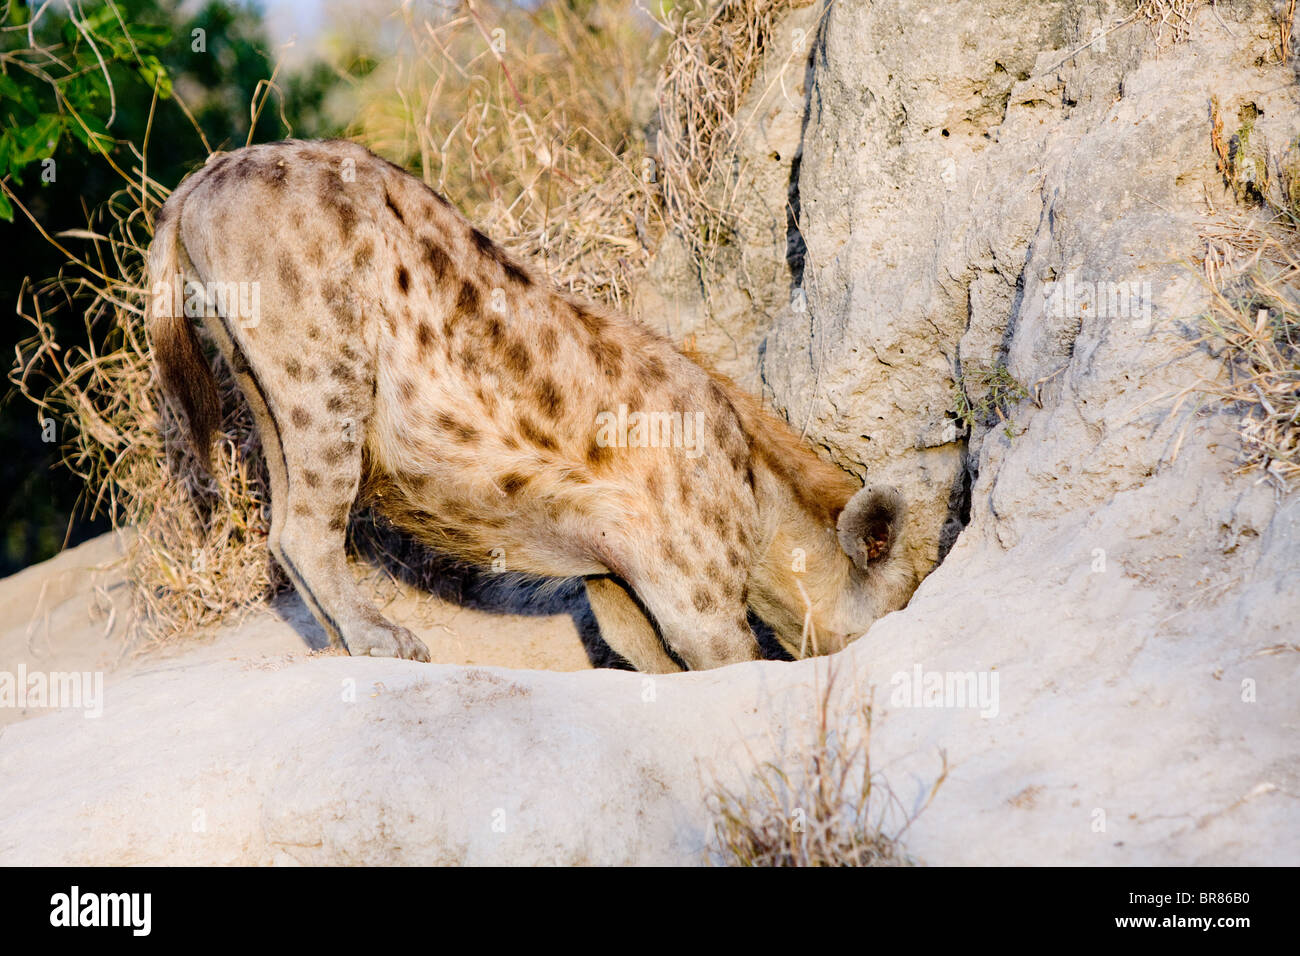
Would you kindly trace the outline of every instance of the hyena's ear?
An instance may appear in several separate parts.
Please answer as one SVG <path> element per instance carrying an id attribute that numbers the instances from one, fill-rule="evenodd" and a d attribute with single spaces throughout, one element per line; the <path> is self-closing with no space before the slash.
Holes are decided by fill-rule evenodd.
<path id="1" fill-rule="evenodd" d="M 906 510 L 905 502 L 899 490 L 889 486 L 866 486 L 853 496 L 840 514 L 837 524 L 838 538 L 842 548 L 860 570 L 866 571 L 901 552 L 900 538 Z"/>

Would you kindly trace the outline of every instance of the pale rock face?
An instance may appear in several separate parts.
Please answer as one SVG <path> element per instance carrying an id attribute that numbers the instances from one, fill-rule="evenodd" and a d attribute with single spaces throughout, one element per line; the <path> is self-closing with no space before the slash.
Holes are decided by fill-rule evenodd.
<path id="1" fill-rule="evenodd" d="M 969 473 L 969 523 L 905 610 L 886 617 L 836 658 L 844 688 L 875 689 L 874 760 L 905 807 L 917 806 L 947 757 L 951 772 L 931 806 L 907 831 L 906 850 L 929 864 L 1300 864 L 1300 652 L 1300 501 L 1235 470 L 1235 419 L 1173 396 L 1223 368 L 1192 343 L 1206 293 L 1189 270 L 1203 220 L 1235 211 L 1209 150 L 1208 98 L 1216 94 L 1227 112 L 1254 101 L 1265 136 L 1280 146 L 1300 132 L 1295 77 L 1267 60 L 1267 2 L 1200 8 L 1189 41 L 1158 49 L 1141 24 L 1120 28 L 1067 62 L 1100 23 L 1075 3 L 885 1 L 833 6 L 816 41 L 798 181 L 808 308 L 735 326 L 734 371 L 751 367 L 773 400 L 840 464 L 903 488 L 915 517 L 915 561 L 929 569 Z M 812 686 L 825 662 L 758 663 L 674 677 L 453 668 L 392 661 L 292 657 L 265 667 L 246 659 L 186 658 L 109 683 L 102 719 L 60 713 L 12 723 L 0 737 L 0 863 L 132 862 L 695 863 L 704 858 L 711 828 L 705 793 L 713 780 L 737 788 L 755 760 L 786 760 L 809 740 Z M 1010 410 L 1011 428 L 977 426 L 967 443 L 946 431 L 956 365 L 1002 362 L 1037 395 Z M 1151 319 L 1051 307 L 1046 285 L 1150 282 Z M 929 706 L 909 696 L 915 671 L 975 676 L 997 690 L 994 707 Z M 788 304 L 793 277 L 782 259 L 760 296 Z"/>

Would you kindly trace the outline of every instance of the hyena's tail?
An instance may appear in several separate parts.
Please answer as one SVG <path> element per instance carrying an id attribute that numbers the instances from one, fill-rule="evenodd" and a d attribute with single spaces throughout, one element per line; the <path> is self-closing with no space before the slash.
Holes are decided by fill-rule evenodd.
<path id="1" fill-rule="evenodd" d="M 151 343 L 156 375 L 166 397 L 183 410 L 191 447 L 200 464 L 210 472 L 211 439 L 221 422 L 221 404 L 216 379 L 196 333 L 192 318 L 185 314 L 185 283 L 190 265 L 181 243 L 180 233 L 181 213 L 185 197 L 200 175 L 194 175 L 176 189 L 154 217 L 155 230 L 148 256 L 148 293 L 146 325 Z"/>

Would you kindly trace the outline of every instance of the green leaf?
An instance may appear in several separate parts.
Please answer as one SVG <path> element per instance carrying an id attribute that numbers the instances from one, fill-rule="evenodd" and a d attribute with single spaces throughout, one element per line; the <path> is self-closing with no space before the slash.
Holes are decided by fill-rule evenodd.
<path id="1" fill-rule="evenodd" d="M 31 162 L 51 156 L 57 147 L 66 123 L 66 118 L 57 114 L 42 114 L 33 124 L 15 130 L 16 147 L 11 158 L 11 170 L 19 169 Z"/>
<path id="2" fill-rule="evenodd" d="M 152 89 L 157 86 L 159 97 L 163 99 L 169 99 L 172 93 L 172 81 L 166 69 L 156 56 L 150 54 L 142 57 L 142 64 L 136 68 L 141 77 L 148 85 Z"/>
<path id="3" fill-rule="evenodd" d="M 7 222 L 12 222 L 14 217 L 14 211 L 12 205 L 9 200 L 7 194 L 0 192 L 0 218 Z"/>
<path id="4" fill-rule="evenodd" d="M 79 113 L 82 123 L 71 117 L 67 125 L 68 131 L 91 152 L 106 156 L 115 141 L 100 118 L 91 113 Z"/>
<path id="5" fill-rule="evenodd" d="M 35 96 L 29 86 L 17 82 L 8 75 L 0 74 L 0 99 L 15 101 L 23 111 L 33 115 L 39 112 L 38 104 Z"/>

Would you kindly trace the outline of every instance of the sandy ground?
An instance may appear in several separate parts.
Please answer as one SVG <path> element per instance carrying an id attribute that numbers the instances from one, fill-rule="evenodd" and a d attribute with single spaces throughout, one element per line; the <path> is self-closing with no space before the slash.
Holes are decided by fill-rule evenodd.
<path id="1" fill-rule="evenodd" d="M 328 647 L 325 635 L 296 594 L 285 594 L 241 622 L 210 628 L 163 646 L 131 647 L 128 643 L 129 599 L 121 565 L 122 539 L 110 533 L 0 581 L 0 671 L 103 671 L 106 687 L 129 674 L 206 660 L 229 659 L 270 666 L 310 654 L 342 654 Z M 383 599 L 378 602 L 386 615 L 414 630 L 429 646 L 433 662 L 576 672 L 612 662 L 587 604 L 575 586 L 542 601 L 513 595 L 506 601 L 477 598 L 458 604 L 395 582 L 382 587 Z M 49 711 L 0 706 L 0 727 Z M 373 572 L 363 566 L 357 573 L 374 581 Z"/>

